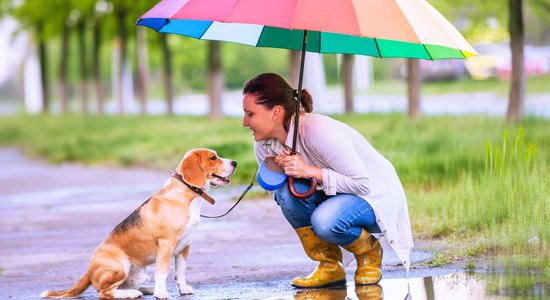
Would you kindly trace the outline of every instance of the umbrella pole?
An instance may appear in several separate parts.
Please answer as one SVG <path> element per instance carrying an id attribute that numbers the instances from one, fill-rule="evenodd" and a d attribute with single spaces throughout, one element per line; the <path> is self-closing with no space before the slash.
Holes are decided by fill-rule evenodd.
<path id="1" fill-rule="evenodd" d="M 303 42 L 301 54 L 301 59 L 299 75 L 298 89 L 298 93 L 295 108 L 294 132 L 292 145 L 291 154 L 296 154 L 296 145 L 297 141 L 300 110 L 302 91 L 302 87 L 304 67 L 306 48 L 308 31 L 304 30 Z"/>
<path id="2" fill-rule="evenodd" d="M 296 154 L 296 149 L 298 132 L 299 122 L 300 108 L 302 92 L 302 86 L 304 67 L 306 49 L 307 39 L 307 30 L 304 30 L 303 42 L 301 56 L 301 63 L 300 67 L 298 89 L 298 93 L 296 101 L 295 113 L 294 132 L 291 153 L 292 155 Z M 294 178 L 289 175 L 287 181 L 290 193 L 295 197 L 300 199 L 304 199 L 311 196 L 316 190 L 317 184 L 317 179 L 314 177 L 310 178 L 310 186 L 309 190 L 304 193 L 301 193 L 296 190 L 294 186 Z"/>

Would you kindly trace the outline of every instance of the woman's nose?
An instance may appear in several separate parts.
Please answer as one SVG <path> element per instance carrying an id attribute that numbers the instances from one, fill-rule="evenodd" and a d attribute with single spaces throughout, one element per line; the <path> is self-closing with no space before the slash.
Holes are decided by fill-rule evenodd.
<path id="1" fill-rule="evenodd" d="M 249 126 L 248 119 L 246 116 L 243 118 L 243 126 Z"/>

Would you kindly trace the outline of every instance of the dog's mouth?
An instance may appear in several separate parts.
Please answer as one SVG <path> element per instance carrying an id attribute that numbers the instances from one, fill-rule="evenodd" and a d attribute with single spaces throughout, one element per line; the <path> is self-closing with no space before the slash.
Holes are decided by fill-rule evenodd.
<path id="1" fill-rule="evenodd" d="M 229 184 L 230 182 L 230 178 L 228 177 L 223 177 L 216 174 L 212 174 L 212 176 L 215 178 L 211 181 L 211 185 L 216 186 L 225 186 Z"/>

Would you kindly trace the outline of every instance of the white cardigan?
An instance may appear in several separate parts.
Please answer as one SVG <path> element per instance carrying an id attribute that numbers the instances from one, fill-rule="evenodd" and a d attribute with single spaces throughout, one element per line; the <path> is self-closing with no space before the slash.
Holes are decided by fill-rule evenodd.
<path id="1" fill-rule="evenodd" d="M 360 133 L 346 124 L 323 115 L 305 113 L 300 116 L 298 139 L 296 149 L 306 163 L 322 168 L 323 183 L 321 187 L 326 195 L 335 195 L 339 193 L 355 194 L 366 200 L 374 210 L 376 217 L 376 221 L 388 242 L 407 269 L 410 265 L 410 252 L 413 246 L 413 242 L 406 198 L 402 185 L 392 164 L 375 149 L 369 143 Z M 256 142 L 254 148 L 258 164 L 267 156 L 274 156 L 278 153 L 282 153 L 283 145 L 274 138 Z M 292 121 L 287 138 L 286 145 L 291 147 L 294 131 Z"/>

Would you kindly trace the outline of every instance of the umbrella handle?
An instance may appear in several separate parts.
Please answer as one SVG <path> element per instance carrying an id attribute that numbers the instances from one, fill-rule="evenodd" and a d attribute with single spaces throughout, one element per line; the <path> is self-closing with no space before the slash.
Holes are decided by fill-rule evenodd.
<path id="1" fill-rule="evenodd" d="M 309 180 L 311 180 L 311 185 L 309 189 L 309 190 L 304 193 L 300 193 L 295 189 L 294 184 L 294 177 L 289 176 L 288 179 L 288 186 L 290 191 L 293 196 L 299 199 L 304 199 L 309 197 L 316 191 L 317 183 L 317 179 L 313 177 Z"/>

